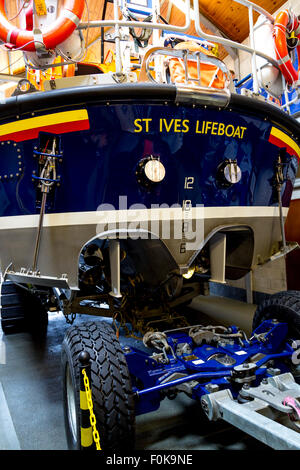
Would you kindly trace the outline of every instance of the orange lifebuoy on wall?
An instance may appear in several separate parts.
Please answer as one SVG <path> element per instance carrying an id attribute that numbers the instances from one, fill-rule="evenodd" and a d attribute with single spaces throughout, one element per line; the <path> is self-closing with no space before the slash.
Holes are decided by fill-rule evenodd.
<path id="1" fill-rule="evenodd" d="M 287 34 L 294 32 L 298 40 L 297 52 L 298 54 L 298 62 L 300 57 L 300 47 L 299 43 L 300 37 L 300 22 L 296 15 L 286 10 L 282 10 L 277 14 L 274 25 L 274 30 L 273 34 L 275 43 L 275 49 L 276 57 L 278 61 L 279 67 L 287 83 L 291 85 L 298 81 L 298 72 L 293 65 L 292 60 L 288 52 L 287 39 L 288 39 Z"/>
<path id="2" fill-rule="evenodd" d="M 25 51 L 31 51 L 33 52 L 43 46 L 47 49 L 54 49 L 57 45 L 61 43 L 70 36 L 80 22 L 83 13 L 85 1 L 83 0 L 65 0 L 64 7 L 60 15 L 53 24 L 40 33 L 42 34 L 37 34 L 32 31 L 22 30 L 13 25 L 8 21 L 5 10 L 5 0 L 0 0 L 0 38 L 5 44 L 10 44 L 15 48 L 19 48 Z"/>

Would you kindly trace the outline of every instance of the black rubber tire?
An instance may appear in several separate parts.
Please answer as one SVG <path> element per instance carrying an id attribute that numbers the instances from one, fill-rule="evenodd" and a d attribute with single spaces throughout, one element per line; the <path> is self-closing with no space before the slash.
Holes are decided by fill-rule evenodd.
<path id="1" fill-rule="evenodd" d="M 101 450 L 108 451 L 128 452 L 134 449 L 135 431 L 135 408 L 131 382 L 126 360 L 122 351 L 119 341 L 110 325 L 105 322 L 88 322 L 70 328 L 66 334 L 62 346 L 61 360 L 63 384 L 63 403 L 66 434 L 69 450 L 80 450 L 80 421 L 79 392 L 80 388 L 79 377 L 79 354 L 83 351 L 87 351 L 91 358 L 91 384 L 93 407 L 100 439 Z M 73 401 L 73 432 L 70 414 L 68 396 L 68 382 L 70 390 L 70 381 L 74 396 L 70 395 Z"/>
<path id="2" fill-rule="evenodd" d="M 40 298 L 36 295 L 26 292 L 24 299 L 25 323 L 25 330 L 31 334 L 34 339 L 44 340 L 47 335 L 48 321 L 48 313 L 47 309 L 43 304 Z"/>
<path id="3" fill-rule="evenodd" d="M 287 291 L 274 294 L 268 299 L 262 302 L 258 307 L 254 315 L 253 322 L 253 331 L 265 320 L 272 319 L 288 323 L 289 327 L 288 337 L 292 339 L 300 339 L 300 292 L 298 295 L 298 291 Z"/>
<path id="4" fill-rule="evenodd" d="M 32 294 L 21 287 L 9 281 L 5 281 L 1 287 L 1 296 L 0 300 L 1 308 L 1 327 L 4 334 L 17 333 L 15 332 L 28 331 L 36 338 L 43 338 L 47 335 L 48 317 L 48 313 L 40 298 Z"/>
<path id="5" fill-rule="evenodd" d="M 1 309 L 1 327 L 4 334 L 7 334 L 20 331 L 24 331 L 25 327 L 24 317 L 23 298 L 23 290 L 11 282 L 3 282 L 1 286 L 1 295 L 0 299 Z"/>
<path id="6" fill-rule="evenodd" d="M 286 295 L 298 297 L 300 298 L 300 291 L 296 290 L 289 290 L 287 291 L 280 291 L 274 294 L 272 294 L 272 298 L 286 296 Z"/>

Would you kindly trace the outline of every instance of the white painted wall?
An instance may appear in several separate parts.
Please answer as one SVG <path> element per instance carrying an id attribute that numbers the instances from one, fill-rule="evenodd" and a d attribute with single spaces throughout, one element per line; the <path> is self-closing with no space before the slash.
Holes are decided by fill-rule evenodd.
<path id="1" fill-rule="evenodd" d="M 257 268 L 253 270 L 252 277 L 252 283 L 253 291 L 259 292 L 267 294 L 273 294 L 280 291 L 284 291 L 287 289 L 285 257 L 276 260 L 262 266 L 258 266 Z M 239 288 L 246 289 L 246 277 L 236 281 L 228 280 L 227 283 L 229 286 Z"/>

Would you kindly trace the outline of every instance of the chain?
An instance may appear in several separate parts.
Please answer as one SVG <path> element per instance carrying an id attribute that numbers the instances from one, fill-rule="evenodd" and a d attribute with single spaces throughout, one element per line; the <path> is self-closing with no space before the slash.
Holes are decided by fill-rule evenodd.
<path id="1" fill-rule="evenodd" d="M 77 315 L 73 313 L 67 314 L 63 312 L 67 325 L 68 324 L 72 325 L 74 323 L 76 316 Z"/>
<path id="2" fill-rule="evenodd" d="M 85 392 L 86 392 L 88 408 L 90 413 L 90 423 L 92 427 L 93 431 L 93 438 L 96 445 L 96 450 L 101 450 L 99 433 L 98 432 L 96 428 L 96 419 L 95 415 L 93 411 L 93 407 L 92 396 L 88 377 L 86 373 L 85 369 L 83 369 L 82 372 L 84 379 Z"/>

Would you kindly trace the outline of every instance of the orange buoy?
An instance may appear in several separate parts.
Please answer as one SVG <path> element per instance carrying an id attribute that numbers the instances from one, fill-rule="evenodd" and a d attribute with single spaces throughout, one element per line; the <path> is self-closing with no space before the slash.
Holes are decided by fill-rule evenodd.
<path id="1" fill-rule="evenodd" d="M 297 52 L 298 54 L 298 61 L 300 56 L 300 47 L 299 43 L 300 37 L 300 22 L 296 15 L 286 10 L 282 10 L 277 15 L 275 20 L 273 33 L 275 46 L 276 59 L 278 60 L 279 67 L 287 83 L 291 85 L 298 81 L 298 70 L 295 69 L 288 51 L 287 39 L 289 34 L 293 33 L 298 40 Z"/>
<path id="2" fill-rule="evenodd" d="M 5 10 L 5 0 L 0 0 L 0 39 L 8 46 L 9 44 L 13 48 L 19 48 L 25 51 L 35 51 L 42 47 L 46 49 L 53 49 L 69 37 L 80 22 L 83 13 L 85 1 L 83 0 L 66 0 L 64 3 L 64 7 L 60 15 L 50 26 L 46 27 L 44 31 L 38 32 L 34 30 L 33 31 L 23 30 L 15 26 L 8 21 Z"/>

